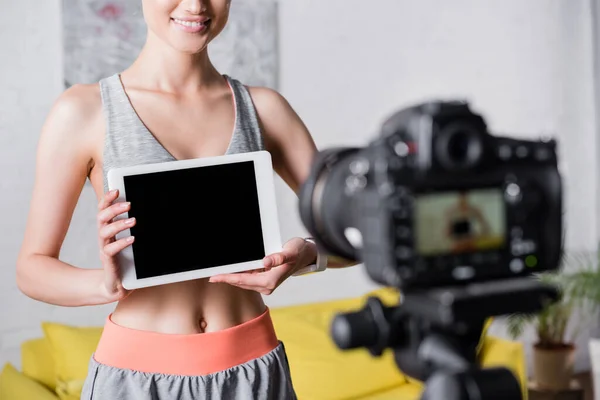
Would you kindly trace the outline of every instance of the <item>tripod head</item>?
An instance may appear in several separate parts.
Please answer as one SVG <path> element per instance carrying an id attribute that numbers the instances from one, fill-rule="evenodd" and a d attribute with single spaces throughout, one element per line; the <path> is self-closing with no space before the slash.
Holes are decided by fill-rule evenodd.
<path id="1" fill-rule="evenodd" d="M 362 310 L 336 315 L 331 327 L 331 334 L 339 349 L 367 348 L 373 356 L 379 356 L 388 347 L 394 351 L 396 364 L 401 371 L 424 382 L 426 387 L 421 400 L 522 400 L 522 390 L 519 383 L 511 371 L 505 368 L 480 369 L 477 351 L 486 319 L 490 317 L 516 313 L 535 313 L 559 298 L 558 289 L 542 284 L 531 278 L 518 278 L 488 283 L 477 283 L 462 287 L 450 287 L 411 293 L 403 296 L 398 306 L 385 306 L 377 297 L 370 297 Z"/>

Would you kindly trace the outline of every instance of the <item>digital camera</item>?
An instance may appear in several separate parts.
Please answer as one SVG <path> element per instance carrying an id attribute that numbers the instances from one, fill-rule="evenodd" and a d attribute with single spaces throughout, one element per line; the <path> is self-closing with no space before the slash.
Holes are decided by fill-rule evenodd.
<path id="1" fill-rule="evenodd" d="M 336 148 L 318 152 L 309 177 L 301 189 L 299 206 L 302 220 L 323 252 L 363 262 L 371 279 L 381 284 L 400 288 L 403 292 L 525 276 L 558 268 L 562 242 L 562 191 L 557 159 L 555 140 L 523 140 L 491 135 L 483 117 L 472 111 L 467 102 L 457 101 L 433 101 L 408 107 L 392 115 L 382 126 L 380 135 L 363 148 Z"/>

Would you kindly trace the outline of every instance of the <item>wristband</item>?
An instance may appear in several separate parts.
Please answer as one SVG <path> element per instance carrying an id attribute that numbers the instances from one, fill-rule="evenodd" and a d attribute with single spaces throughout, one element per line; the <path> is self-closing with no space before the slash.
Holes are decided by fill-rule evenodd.
<path id="1" fill-rule="evenodd" d="M 307 266 L 295 272 L 292 276 L 298 276 L 303 275 L 314 272 L 321 272 L 327 269 L 327 257 L 320 254 L 317 249 L 317 256 L 316 263 Z M 316 245 L 316 241 L 312 238 L 304 238 L 305 241 L 312 243 Z"/>

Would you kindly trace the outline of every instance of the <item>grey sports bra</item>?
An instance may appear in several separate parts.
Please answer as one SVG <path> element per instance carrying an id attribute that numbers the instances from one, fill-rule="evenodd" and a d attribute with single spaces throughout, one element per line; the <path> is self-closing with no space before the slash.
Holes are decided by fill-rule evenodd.
<path id="1" fill-rule="evenodd" d="M 109 170 L 113 168 L 161 162 L 176 161 L 175 157 L 166 150 L 146 127 L 139 117 L 132 105 L 125 91 L 119 75 L 114 75 L 99 81 L 106 127 L 103 155 L 103 173 L 104 191 L 109 190 L 106 177 Z M 250 95 L 247 89 L 241 82 L 228 76 L 224 76 L 230 86 L 234 98 L 235 110 L 235 122 L 233 135 L 225 154 L 241 153 L 264 150 L 265 146 L 258 122 L 256 111 Z"/>

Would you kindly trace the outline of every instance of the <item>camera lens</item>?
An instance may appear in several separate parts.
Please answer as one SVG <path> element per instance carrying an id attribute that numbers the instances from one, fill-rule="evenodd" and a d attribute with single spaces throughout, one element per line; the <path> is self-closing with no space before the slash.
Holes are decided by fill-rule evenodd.
<path id="1" fill-rule="evenodd" d="M 451 160 L 458 163 L 463 163 L 467 159 L 470 140 L 470 137 L 467 132 L 463 131 L 458 131 L 453 135 L 451 136 L 448 142 L 448 155 Z"/>
<path id="2" fill-rule="evenodd" d="M 436 148 L 436 155 L 440 164 L 446 168 L 452 170 L 469 168 L 474 166 L 480 161 L 482 150 L 481 136 L 476 129 L 468 125 L 458 123 L 446 127 L 439 132 Z"/>
<path id="3" fill-rule="evenodd" d="M 326 251 L 351 260 L 357 259 L 357 251 L 349 241 L 345 234 L 346 228 L 355 226 L 352 220 L 354 214 L 345 212 L 350 205 L 352 199 L 344 188 L 348 187 L 348 182 L 355 182 L 353 172 L 366 172 L 356 166 L 365 158 L 357 156 L 360 149 L 354 148 L 332 148 L 318 153 L 313 165 L 310 176 L 302 186 L 300 193 L 300 215 L 303 223 Z M 365 185 L 366 181 L 359 179 L 360 185 Z"/>

